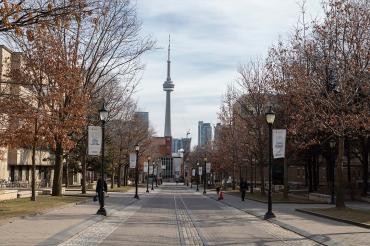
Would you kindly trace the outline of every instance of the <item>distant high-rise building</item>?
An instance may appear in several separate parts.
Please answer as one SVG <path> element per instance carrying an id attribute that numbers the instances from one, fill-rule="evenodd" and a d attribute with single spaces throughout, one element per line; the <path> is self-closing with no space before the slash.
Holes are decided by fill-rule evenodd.
<path id="1" fill-rule="evenodd" d="M 212 140 L 212 128 L 210 123 L 204 123 L 203 121 L 199 121 L 198 124 L 198 146 L 202 146 L 208 143 Z"/>
<path id="2" fill-rule="evenodd" d="M 218 139 L 220 134 L 221 126 L 222 128 L 221 123 L 217 123 L 215 127 L 214 128 L 214 138 L 215 142 L 217 138 Z"/>
<path id="3" fill-rule="evenodd" d="M 173 153 L 177 153 L 177 152 L 184 147 L 182 147 L 182 143 L 181 139 L 176 138 L 172 138 L 172 149 Z"/>
<path id="4" fill-rule="evenodd" d="M 177 153 L 180 149 L 183 149 L 184 151 L 184 153 L 190 153 L 191 138 L 180 138 L 182 139 L 173 138 L 172 141 L 172 149 L 173 153 Z"/>
<path id="5" fill-rule="evenodd" d="M 182 138 L 182 146 L 184 150 L 185 153 L 190 153 L 191 147 L 191 138 Z"/>

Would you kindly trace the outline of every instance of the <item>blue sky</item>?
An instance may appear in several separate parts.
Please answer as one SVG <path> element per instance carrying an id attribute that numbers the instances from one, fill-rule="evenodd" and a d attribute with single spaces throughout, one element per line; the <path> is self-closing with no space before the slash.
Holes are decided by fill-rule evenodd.
<path id="1" fill-rule="evenodd" d="M 172 136 L 178 138 L 185 137 L 186 131 L 190 130 L 192 138 L 192 145 L 197 144 L 197 122 L 201 120 L 214 124 L 218 122 L 217 113 L 221 104 L 222 96 L 225 92 L 227 85 L 236 80 L 238 66 L 256 57 L 265 57 L 270 46 L 277 42 L 278 38 L 284 39 L 288 37 L 301 16 L 299 4 L 300 0 L 136 0 L 138 16 L 143 25 L 142 32 L 151 36 L 157 43 L 158 48 L 144 56 L 143 61 L 146 66 L 137 94 L 138 103 L 140 110 L 149 112 L 150 122 L 159 137 L 164 135 L 165 94 L 161 87 L 166 77 L 166 69 L 168 34 L 171 34 L 171 77 L 176 86 L 172 96 Z M 306 19 L 318 18 L 321 14 L 320 0 L 307 0 L 306 5 Z"/>

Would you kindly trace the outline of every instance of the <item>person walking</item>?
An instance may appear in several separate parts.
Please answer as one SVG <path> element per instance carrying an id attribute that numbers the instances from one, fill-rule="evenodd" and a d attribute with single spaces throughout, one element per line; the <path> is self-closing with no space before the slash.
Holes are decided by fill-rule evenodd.
<path id="1" fill-rule="evenodd" d="M 246 181 L 243 180 L 245 179 L 241 179 L 240 185 L 241 199 L 243 201 L 245 201 L 246 191 L 248 189 L 248 185 Z"/>
<path id="2" fill-rule="evenodd" d="M 101 198 L 100 197 L 100 191 L 102 184 L 102 180 L 100 177 L 97 182 L 96 188 L 96 192 L 99 198 L 99 202 Z M 107 195 L 107 184 L 105 180 L 104 181 L 103 191 L 103 195 L 104 197 L 106 193 Z"/>

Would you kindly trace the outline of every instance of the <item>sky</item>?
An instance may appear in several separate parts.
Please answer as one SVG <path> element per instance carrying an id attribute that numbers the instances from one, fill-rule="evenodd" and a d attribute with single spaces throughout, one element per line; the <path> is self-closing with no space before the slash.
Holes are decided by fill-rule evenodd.
<path id="1" fill-rule="evenodd" d="M 190 130 L 193 146 L 197 144 L 197 127 L 198 121 L 210 122 L 214 126 L 218 121 L 217 116 L 223 97 L 228 85 L 232 84 L 237 78 L 237 70 L 240 65 L 258 57 L 265 58 L 269 48 L 280 39 L 287 39 L 302 15 L 299 6 L 300 0 L 136 0 L 138 17 L 142 23 L 142 34 L 151 36 L 156 42 L 157 48 L 145 55 L 142 59 L 145 66 L 137 93 L 139 110 L 149 112 L 150 123 L 156 132 L 156 136 L 163 136 L 164 132 L 165 102 L 165 93 L 162 88 L 163 83 L 166 79 L 168 35 L 171 34 L 171 77 L 176 89 L 171 93 L 172 129 L 172 137 L 177 138 L 186 137 L 186 132 Z M 321 0 L 306 0 L 306 19 L 313 19 L 321 16 Z"/>

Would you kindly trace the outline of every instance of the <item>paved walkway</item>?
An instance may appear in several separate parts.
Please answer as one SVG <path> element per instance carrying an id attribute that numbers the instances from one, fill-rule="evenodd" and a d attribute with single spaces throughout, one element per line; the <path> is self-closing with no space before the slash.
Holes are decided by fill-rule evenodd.
<path id="1" fill-rule="evenodd" d="M 70 246 L 75 245 L 190 245 L 305 245 L 315 245 L 314 242 L 290 231 L 260 219 L 234 208 L 221 203 L 188 189 L 182 185 L 172 185 L 168 184 L 162 186 L 156 193 L 142 195 L 140 200 L 120 211 L 116 211 L 109 217 L 82 231 L 62 244 Z"/>
<path id="2" fill-rule="evenodd" d="M 311 239 L 321 244 L 328 245 L 370 245 L 370 230 L 363 228 L 315 216 L 305 214 L 295 211 L 296 208 L 330 207 L 332 205 L 321 204 L 273 204 L 273 211 L 277 218 L 271 220 L 271 222 L 284 228 L 298 233 L 303 236 Z M 261 219 L 262 219 L 267 209 L 267 204 L 249 200 L 242 202 L 241 199 L 233 195 L 225 195 L 225 200 L 221 202 L 256 216 Z M 351 203 L 350 206 L 364 209 L 369 204 L 362 203 Z M 216 196 L 215 192 L 208 192 L 208 196 L 216 200 Z"/>
<path id="3" fill-rule="evenodd" d="M 251 214 L 263 215 L 265 211 L 264 204 L 251 202 L 241 203 L 237 197 L 227 196 L 224 202 L 215 201 L 215 194 L 210 192 L 205 196 L 182 185 L 166 184 L 146 195 L 145 189 L 140 189 L 140 200 L 133 199 L 133 192 L 111 194 L 106 201 L 108 216 L 104 217 L 95 215 L 99 203 L 89 202 L 85 204 L 75 205 L 61 208 L 42 215 L 15 219 L 10 223 L 0 225 L 1 245 L 61 245 L 65 246 L 84 245 L 320 245 L 319 236 L 326 236 L 325 244 L 334 244 L 338 238 L 352 237 L 352 241 L 342 241 L 344 245 L 368 245 L 369 239 L 363 244 L 362 240 L 369 236 L 370 231 L 352 226 L 337 225 L 333 222 L 317 218 L 312 219 L 309 215 L 297 215 L 292 208 L 276 208 L 277 222 L 273 223 L 263 220 Z M 321 230 L 316 228 L 319 232 L 309 238 L 303 233 L 288 229 L 276 224 L 279 220 L 292 226 L 302 227 L 306 232 L 313 231 L 316 226 L 326 227 Z M 329 231 L 337 226 L 336 232 Z M 324 231 L 328 231 L 329 235 L 325 235 Z M 301 219 L 306 217 L 311 219 Z"/>

